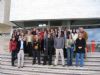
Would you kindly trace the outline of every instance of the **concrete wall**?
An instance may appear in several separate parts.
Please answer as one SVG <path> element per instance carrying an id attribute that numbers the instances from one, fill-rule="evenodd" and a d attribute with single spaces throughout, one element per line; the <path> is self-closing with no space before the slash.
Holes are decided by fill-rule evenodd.
<path id="1" fill-rule="evenodd" d="M 12 26 L 9 26 L 4 24 L 0 24 L 0 33 L 11 33 Z"/>
<path id="2" fill-rule="evenodd" d="M 6 24 L 10 26 L 15 26 L 15 24 L 13 24 L 13 23 L 9 21 L 10 14 L 10 10 L 11 0 L 4 0 L 4 24 Z"/>
<path id="3" fill-rule="evenodd" d="M 0 23 L 5 24 L 11 26 L 15 26 L 15 24 L 14 24 L 9 21 L 10 13 L 10 6 L 11 0 L 0 0 Z"/>
<path id="4" fill-rule="evenodd" d="M 0 0 L 0 23 L 3 23 L 4 19 L 4 0 Z"/>
<path id="5" fill-rule="evenodd" d="M 13 25 L 14 26 L 16 25 L 14 24 L 9 21 L 10 11 L 10 1 L 12 0 L 0 0 L 0 33 L 10 33 Z"/>
<path id="6" fill-rule="evenodd" d="M 70 19 L 85 18 L 100 18 L 100 0 L 11 0 L 11 7 L 10 20 L 13 21 L 17 21 L 30 20 L 34 20 L 49 19 Z"/>

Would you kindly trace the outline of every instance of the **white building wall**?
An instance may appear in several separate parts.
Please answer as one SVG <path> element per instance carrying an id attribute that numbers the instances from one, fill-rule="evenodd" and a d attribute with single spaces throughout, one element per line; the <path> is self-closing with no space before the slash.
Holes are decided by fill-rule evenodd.
<path id="1" fill-rule="evenodd" d="M 4 0 L 0 0 L 0 23 L 3 23 L 4 19 Z"/>
<path id="2" fill-rule="evenodd" d="M 11 0 L 4 0 L 4 23 L 11 26 L 15 26 L 16 25 L 9 21 L 11 20 L 9 20 L 10 14 L 10 10 Z"/>
<path id="3" fill-rule="evenodd" d="M 20 21 L 27 20 L 32 20 L 47 19 L 70 19 L 85 18 L 100 18 L 100 0 L 11 0 L 11 7 L 10 20 L 13 21 L 18 21 L 22 20 Z"/>
<path id="4" fill-rule="evenodd" d="M 10 13 L 10 4 L 11 0 L 0 0 L 0 23 L 12 26 L 14 26 L 14 24 L 9 21 Z"/>
<path id="5" fill-rule="evenodd" d="M 10 33 L 11 32 L 12 26 L 16 25 L 14 24 L 9 21 L 10 11 L 10 1 L 12 0 L 0 0 L 0 33 Z"/>

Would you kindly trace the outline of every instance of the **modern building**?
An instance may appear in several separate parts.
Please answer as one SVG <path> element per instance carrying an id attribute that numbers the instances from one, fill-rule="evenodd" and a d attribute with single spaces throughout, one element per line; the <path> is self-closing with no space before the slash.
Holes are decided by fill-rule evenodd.
<path id="1" fill-rule="evenodd" d="M 12 28 L 12 26 L 16 25 L 14 24 L 9 21 L 10 9 L 10 2 L 12 1 L 8 0 L 0 0 L 0 33 L 10 33 L 10 32 Z"/>
<path id="2" fill-rule="evenodd" d="M 0 0 L 0 33 L 6 33 L 9 35 L 1 36 L 0 37 L 0 75 L 100 75 L 100 0 Z M 87 53 L 87 57 L 85 60 L 84 67 L 75 67 L 75 59 L 73 62 L 73 66 L 69 67 L 65 66 L 66 67 L 63 67 L 59 65 L 57 66 L 39 65 L 36 64 L 32 65 L 32 61 L 33 57 L 28 57 L 27 53 L 26 55 L 25 53 L 25 61 L 24 68 L 17 68 L 17 60 L 15 63 L 16 67 L 12 67 L 11 64 L 11 54 L 8 49 L 9 47 L 9 41 L 11 37 L 8 33 L 10 33 L 13 28 L 13 27 L 17 27 L 15 26 L 24 28 L 29 27 L 36 27 L 41 26 L 41 28 L 44 27 L 62 26 L 70 28 L 78 28 L 79 26 L 83 26 L 86 30 L 88 33 L 89 38 L 89 42 L 93 41 L 93 45 L 95 40 L 96 49 L 95 52 L 92 52 L 92 49 L 89 49 L 91 51 Z M 61 58 L 59 58 L 59 64 L 61 64 Z M 55 57 L 55 55 L 53 58 L 53 62 Z M 65 65 L 67 63 L 65 60 Z M 90 43 L 90 48 L 91 48 L 91 44 Z M 67 60 L 66 58 L 64 59 Z"/>
<path id="3" fill-rule="evenodd" d="M 88 42 L 89 41 L 95 40 L 96 42 L 100 41 L 100 38 L 97 37 L 100 37 L 100 32 L 99 34 L 100 30 L 100 0 L 11 0 L 10 17 L 10 21 L 18 26 L 23 27 L 33 27 L 44 26 L 42 27 L 63 26 L 69 28 L 78 28 L 80 26 L 85 28 L 88 33 L 89 37 L 89 38 Z M 95 36 L 93 35 L 94 33 L 95 35 Z"/>
<path id="4" fill-rule="evenodd" d="M 87 33 L 88 32 L 90 37 L 89 40 L 89 41 L 93 40 L 100 41 L 100 39 L 98 38 L 96 38 L 100 36 L 100 33 L 98 33 L 100 30 L 100 0 L 41 0 L 43 1 L 39 0 L 0 0 L 0 33 L 10 33 L 11 31 L 13 26 L 26 27 L 35 27 L 42 26 L 46 27 L 55 26 L 62 26 L 70 28 L 79 28 L 77 27 L 82 26 L 87 29 Z M 89 33 L 97 33 L 96 36 L 92 36 L 94 35 Z M 90 28 L 95 28 L 94 30 Z M 99 29 L 96 29 L 97 28 Z"/>
<path id="5" fill-rule="evenodd" d="M 35 26 L 44 25 L 42 24 L 49 26 L 63 26 L 72 27 L 76 27 L 82 25 L 80 26 L 91 27 L 97 27 L 99 26 L 100 28 L 100 0 L 11 0 L 11 4 L 10 17 L 10 21 L 11 21 L 17 25 L 23 27 L 27 27 L 31 26 L 31 27 Z"/>

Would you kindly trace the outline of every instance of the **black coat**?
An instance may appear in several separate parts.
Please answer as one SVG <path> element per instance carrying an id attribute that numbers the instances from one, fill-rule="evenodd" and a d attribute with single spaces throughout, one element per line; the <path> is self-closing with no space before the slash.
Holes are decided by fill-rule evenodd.
<path id="1" fill-rule="evenodd" d="M 47 50 L 52 50 L 54 47 L 54 39 L 52 38 L 48 38 L 44 40 L 44 48 Z"/>
<path id="2" fill-rule="evenodd" d="M 33 42 L 33 50 L 39 50 L 40 52 L 41 45 L 40 40 L 36 41 L 35 39 Z M 37 48 L 39 49 L 35 49 L 35 46 L 39 47 Z"/>
<path id="3" fill-rule="evenodd" d="M 83 37 L 81 40 L 78 38 L 76 40 L 76 45 L 75 43 L 76 49 L 76 53 L 85 53 L 86 41 Z M 77 47 L 81 46 L 83 48 L 80 49 Z"/>

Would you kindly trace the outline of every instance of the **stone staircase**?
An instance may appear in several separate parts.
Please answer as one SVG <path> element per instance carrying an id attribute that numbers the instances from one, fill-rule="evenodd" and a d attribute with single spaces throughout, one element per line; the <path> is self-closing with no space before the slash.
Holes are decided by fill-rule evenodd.
<path id="1" fill-rule="evenodd" d="M 75 58 L 73 61 L 73 66 L 68 67 L 67 64 L 64 68 L 61 64 L 61 60 L 59 60 L 59 65 L 57 66 L 41 65 L 43 64 L 39 65 L 38 64 L 32 65 L 32 57 L 28 57 L 26 53 L 25 56 L 25 61 L 24 68 L 20 68 L 14 67 L 11 66 L 11 57 L 9 52 L 4 52 L 6 53 L 0 53 L 0 75 L 100 75 L 100 52 L 90 53 L 87 54 L 87 58 L 85 60 L 85 66 L 83 67 L 76 67 L 75 64 Z M 17 65 L 17 61 L 15 61 L 16 67 Z M 53 62 L 55 57 L 56 56 L 53 56 Z M 65 61 L 66 63 L 66 58 Z M 42 58 L 41 59 L 42 61 Z"/>

